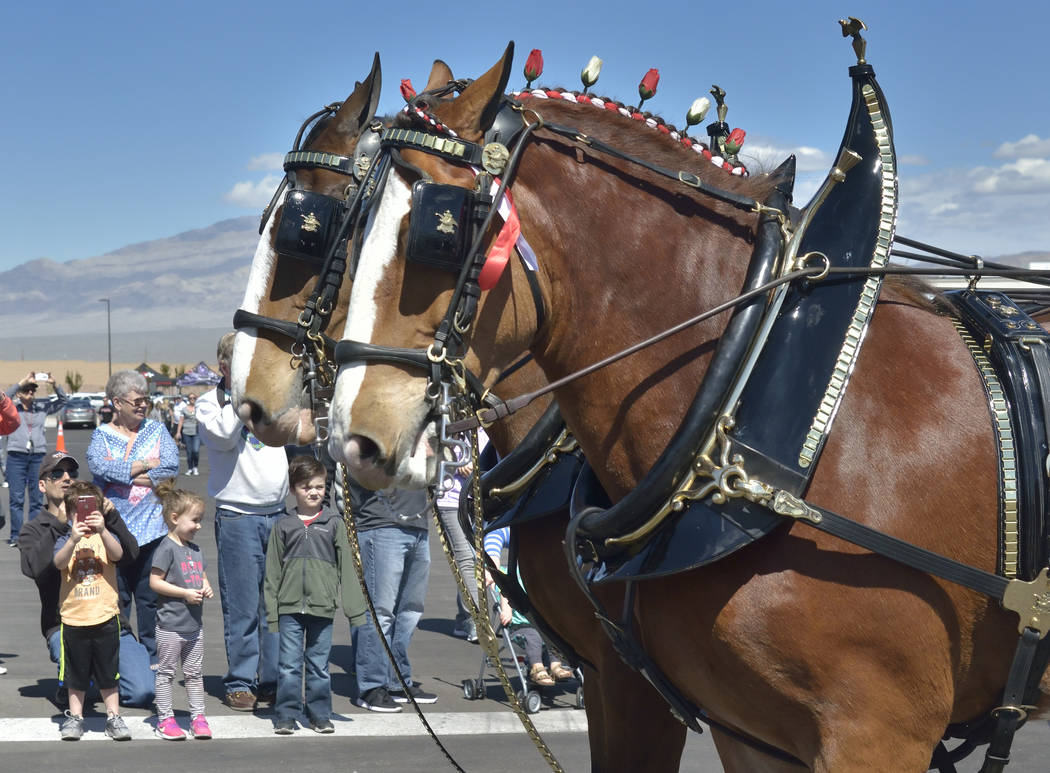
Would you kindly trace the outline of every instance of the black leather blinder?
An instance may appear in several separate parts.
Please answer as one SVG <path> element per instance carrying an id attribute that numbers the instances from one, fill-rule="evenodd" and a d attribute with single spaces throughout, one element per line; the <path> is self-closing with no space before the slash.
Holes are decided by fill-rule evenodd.
<path id="1" fill-rule="evenodd" d="M 341 216 L 346 204 L 340 199 L 304 190 L 291 190 L 285 199 L 275 238 L 275 249 L 281 255 L 323 263 L 329 238 L 334 238 L 339 228 Z"/>
<path id="2" fill-rule="evenodd" d="M 459 272 L 466 256 L 473 230 L 472 216 L 475 193 L 472 189 L 420 180 L 413 185 L 407 255 L 409 261 L 430 266 L 455 273 Z"/>

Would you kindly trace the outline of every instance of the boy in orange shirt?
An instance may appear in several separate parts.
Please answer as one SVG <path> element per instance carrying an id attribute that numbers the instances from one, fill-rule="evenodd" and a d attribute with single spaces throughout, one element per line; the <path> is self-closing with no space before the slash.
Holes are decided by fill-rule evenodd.
<path id="1" fill-rule="evenodd" d="M 60 730 L 62 740 L 78 741 L 83 734 L 83 708 L 85 692 L 92 682 L 98 687 L 107 710 L 106 734 L 117 741 L 130 740 L 131 735 L 119 712 L 119 631 L 116 565 L 124 553 L 121 542 L 107 529 L 102 512 L 103 493 L 91 483 L 78 481 L 68 487 L 64 500 L 66 513 L 75 514 L 69 533 L 55 542 L 54 563 L 61 575 L 59 606 L 62 628 L 60 677 L 69 689 L 69 709 Z M 81 497 L 93 499 L 91 512 L 81 515 L 83 508 L 78 513 L 78 501 Z"/>

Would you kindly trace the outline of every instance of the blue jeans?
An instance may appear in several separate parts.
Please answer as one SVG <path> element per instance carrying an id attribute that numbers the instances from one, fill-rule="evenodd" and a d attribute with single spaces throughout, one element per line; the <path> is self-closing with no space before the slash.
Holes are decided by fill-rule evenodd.
<path id="1" fill-rule="evenodd" d="M 427 531 L 420 529 L 410 529 L 391 526 L 361 531 L 358 537 L 366 584 L 374 606 L 379 625 L 389 643 L 399 670 L 407 683 L 411 684 L 411 669 L 407 653 L 412 636 L 422 615 L 429 576 L 430 558 Z M 359 694 L 379 686 L 394 690 L 402 690 L 373 623 L 359 627 L 356 651 L 356 669 Z"/>
<path id="2" fill-rule="evenodd" d="M 223 680 L 226 693 L 242 691 L 274 690 L 277 680 L 278 634 L 267 631 L 263 586 L 265 575 L 266 548 L 272 526 L 284 510 L 264 515 L 245 514 L 219 507 L 216 512 L 215 529 L 218 557 L 218 573 L 228 671 Z"/>
<path id="3" fill-rule="evenodd" d="M 150 665 L 149 655 L 145 647 L 126 629 L 122 628 L 119 639 L 119 683 L 118 687 L 120 704 L 125 706 L 148 707 L 154 702 L 155 674 Z M 61 627 L 48 636 L 47 642 L 51 660 L 58 665 L 61 652 Z"/>
<path id="4" fill-rule="evenodd" d="M 42 508 L 42 494 L 38 487 L 39 470 L 45 453 L 28 453 L 11 450 L 8 454 L 6 469 L 6 479 L 9 484 L 10 540 L 17 542 L 24 519 L 24 509 L 27 485 L 29 490 L 29 516 L 33 515 Z"/>
<path id="5" fill-rule="evenodd" d="M 333 623 L 332 619 L 305 614 L 284 614 L 279 616 L 279 664 L 275 712 L 278 721 L 294 720 L 302 710 L 303 677 L 305 660 L 305 683 L 306 713 L 313 721 L 320 722 L 330 719 L 332 709 L 329 667 Z"/>
<path id="6" fill-rule="evenodd" d="M 139 555 L 133 563 L 118 565 L 117 580 L 120 610 L 125 619 L 130 620 L 130 609 L 133 598 L 135 605 L 135 616 L 138 639 L 148 652 L 150 663 L 155 664 L 157 659 L 155 635 L 157 599 L 156 594 L 149 586 L 153 555 L 163 536 L 139 547 Z"/>
<path id="7" fill-rule="evenodd" d="M 192 469 L 199 467 L 199 456 L 201 441 L 199 435 L 190 435 L 182 434 L 181 437 L 185 446 L 187 462 L 187 467 Z"/>

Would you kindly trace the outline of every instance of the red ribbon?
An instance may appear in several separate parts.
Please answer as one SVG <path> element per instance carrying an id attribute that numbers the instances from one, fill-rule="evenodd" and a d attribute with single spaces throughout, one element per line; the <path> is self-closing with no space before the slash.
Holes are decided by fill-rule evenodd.
<path id="1" fill-rule="evenodd" d="M 511 253 L 520 235 L 520 223 L 517 212 L 509 191 L 505 191 L 505 196 L 510 209 L 505 216 L 504 224 L 491 247 L 478 279 L 480 290 L 486 291 L 494 287 L 500 278 L 507 265 Z"/>

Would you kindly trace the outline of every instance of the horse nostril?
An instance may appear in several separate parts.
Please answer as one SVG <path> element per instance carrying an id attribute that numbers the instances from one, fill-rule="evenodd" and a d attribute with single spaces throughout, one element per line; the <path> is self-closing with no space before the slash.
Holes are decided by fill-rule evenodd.
<path id="1" fill-rule="evenodd" d="M 263 413 L 261 407 L 253 401 L 249 400 L 243 400 L 237 410 L 237 413 L 242 422 L 249 425 L 258 425 L 263 417 Z"/>
<path id="2" fill-rule="evenodd" d="M 379 455 L 380 451 L 378 444 L 366 436 L 360 435 L 353 435 L 351 439 L 356 444 L 359 455 L 362 460 L 366 460 L 375 461 Z"/>

